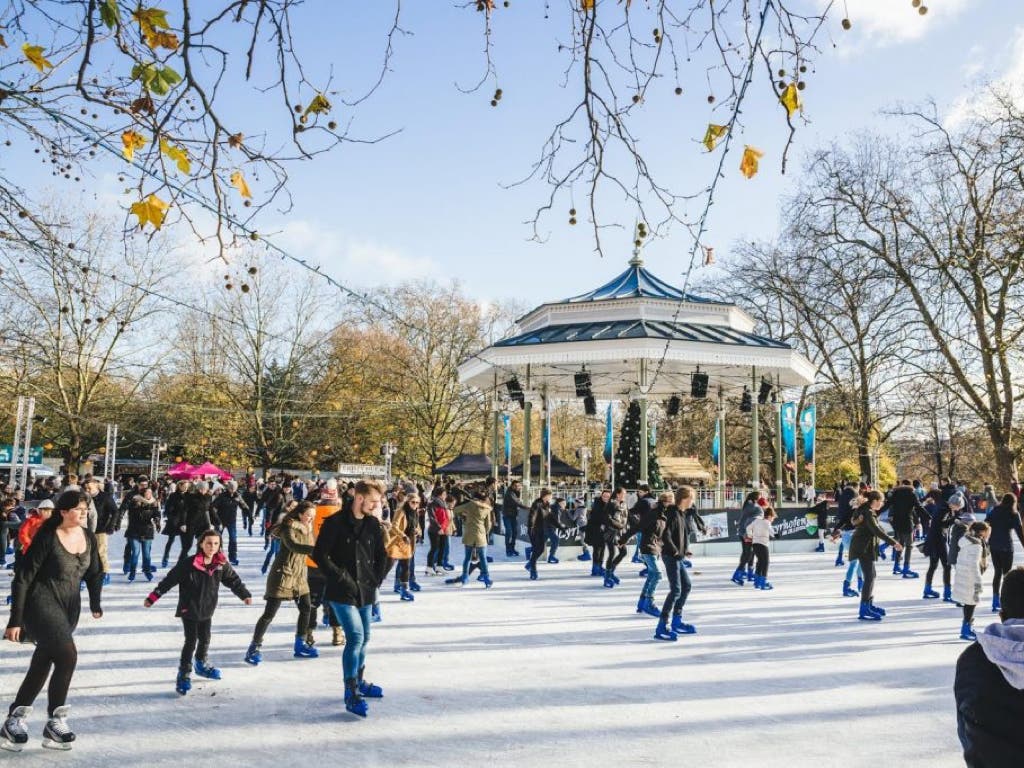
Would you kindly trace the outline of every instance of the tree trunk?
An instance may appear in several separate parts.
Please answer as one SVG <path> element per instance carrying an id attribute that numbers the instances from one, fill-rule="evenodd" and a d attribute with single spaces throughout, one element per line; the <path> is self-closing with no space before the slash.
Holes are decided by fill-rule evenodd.
<path id="1" fill-rule="evenodd" d="M 1012 483 L 1018 482 L 1017 455 L 1000 430 L 992 429 L 990 433 L 995 455 L 998 488 L 1008 491 Z"/>

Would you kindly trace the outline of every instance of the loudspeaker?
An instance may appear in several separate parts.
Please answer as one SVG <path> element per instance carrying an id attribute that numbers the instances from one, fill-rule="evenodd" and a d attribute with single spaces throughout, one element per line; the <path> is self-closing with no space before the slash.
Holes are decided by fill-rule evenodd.
<path id="1" fill-rule="evenodd" d="M 666 407 L 666 414 L 671 417 L 679 414 L 681 406 L 681 397 L 674 395 L 669 398 Z"/>
<path id="2" fill-rule="evenodd" d="M 751 413 L 753 408 L 752 403 L 752 397 L 748 388 L 744 387 L 740 404 L 740 411 L 746 413 Z"/>
<path id="3" fill-rule="evenodd" d="M 596 399 L 591 395 L 584 396 L 584 402 L 585 414 L 589 416 L 593 416 L 597 414 L 597 408 Z"/>
<path id="4" fill-rule="evenodd" d="M 591 395 L 591 377 L 589 373 L 585 371 L 582 371 L 574 375 L 574 380 L 576 395 L 578 397 L 586 397 Z"/>
<path id="5" fill-rule="evenodd" d="M 691 396 L 695 398 L 702 399 L 706 397 L 709 383 L 709 375 L 698 371 L 691 376 Z"/>
<path id="6" fill-rule="evenodd" d="M 772 391 L 773 387 L 771 383 L 768 379 L 762 379 L 759 390 L 758 397 L 758 403 L 762 405 L 766 404 Z"/>

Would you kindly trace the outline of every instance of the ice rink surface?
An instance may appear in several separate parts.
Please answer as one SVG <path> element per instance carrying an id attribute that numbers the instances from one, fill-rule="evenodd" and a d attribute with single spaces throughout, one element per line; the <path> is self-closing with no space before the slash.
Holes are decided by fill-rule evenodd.
<path id="1" fill-rule="evenodd" d="M 890 612 L 880 625 L 857 621 L 857 599 L 840 597 L 842 575 L 832 553 L 776 554 L 769 576 L 776 589 L 767 593 L 730 583 L 735 557 L 696 558 L 693 571 L 694 588 L 684 616 L 699 632 L 673 643 L 652 640 L 656 619 L 634 613 L 642 581 L 628 557 L 619 568 L 622 584 L 611 591 L 589 576 L 590 564 L 567 559 L 556 565 L 540 564 L 540 581 L 529 582 L 521 560 L 508 562 L 496 546 L 492 590 L 473 580 L 465 587 L 443 585 L 443 579 L 423 576 L 424 549 L 418 551 L 420 592 L 413 603 L 400 603 L 385 582 L 382 623 L 373 625 L 366 678 L 384 687 L 385 698 L 371 701 L 366 721 L 345 712 L 342 701 L 341 649 L 330 646 L 330 629 L 317 630 L 320 659 L 292 658 L 295 608 L 283 605 L 263 645 L 264 662 L 255 669 L 242 661 L 263 601 L 262 538 L 241 537 L 239 571 L 256 599 L 248 608 L 224 588 L 213 628 L 210 662 L 224 672 L 221 682 L 193 677 L 194 689 L 182 698 L 173 689 L 183 630 L 174 615 L 176 590 L 148 610 L 141 603 L 151 587 L 144 578 L 129 584 L 119 570 L 104 592 L 104 616 L 99 622 L 84 613 L 76 635 L 80 661 L 69 699 L 77 741 L 71 753 L 52 753 L 39 746 L 46 705 L 44 690 L 30 721 L 31 741 L 22 754 L 0 753 L 0 764 L 29 766 L 239 766 L 544 766 L 738 766 L 764 768 L 961 766 L 952 690 L 956 659 L 967 644 L 959 640 L 960 610 L 940 601 L 921 599 L 922 580 L 898 580 L 883 561 L 875 601 Z M 0 647 L 0 700 L 8 707 L 33 649 L 5 642 Z M 992 620 L 987 590 L 978 612 L 978 631 Z M 121 536 L 111 539 L 111 564 L 120 565 Z M 453 562 L 461 563 L 462 544 L 452 545 Z M 7 594 L 11 571 L 5 571 L 0 585 Z M 663 579 L 656 594 L 659 605 L 668 583 Z"/>

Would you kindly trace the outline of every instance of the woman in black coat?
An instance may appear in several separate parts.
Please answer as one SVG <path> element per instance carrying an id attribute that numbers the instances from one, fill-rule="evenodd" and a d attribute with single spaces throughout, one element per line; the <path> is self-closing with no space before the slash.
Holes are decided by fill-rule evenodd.
<path id="1" fill-rule="evenodd" d="M 15 642 L 32 639 L 37 643 L 28 671 L 9 709 L 9 715 L 0 732 L 4 748 L 19 752 L 28 738 L 25 722 L 39 693 L 49 676 L 48 709 L 49 721 L 45 727 L 43 746 L 56 749 L 70 749 L 75 736 L 66 723 L 69 707 L 64 703 L 77 662 L 77 649 L 73 639 L 81 608 L 80 583 L 87 583 L 91 614 L 98 619 L 103 615 L 100 603 L 103 577 L 95 535 L 86 528 L 90 497 L 80 490 L 65 491 L 57 500 L 53 514 L 39 529 L 27 551 L 19 560 L 14 579 L 11 613 L 4 638 Z"/>
<path id="2" fill-rule="evenodd" d="M 141 555 L 143 572 L 148 580 L 152 580 L 151 553 L 152 542 L 160 522 L 160 513 L 159 504 L 150 488 L 146 488 L 139 494 L 133 497 L 128 508 L 128 525 L 125 536 L 131 546 L 128 580 L 135 581 Z"/>
<path id="3" fill-rule="evenodd" d="M 251 595 L 221 550 L 221 535 L 212 528 L 199 535 L 196 554 L 180 559 L 144 601 L 145 607 L 150 607 L 164 594 L 175 586 L 180 588 L 176 614 L 182 621 L 185 639 L 181 655 L 176 687 L 178 694 L 185 695 L 191 687 L 190 673 L 193 665 L 197 674 L 210 679 L 221 679 L 220 670 L 207 665 L 207 655 L 211 634 L 212 618 L 218 602 L 220 584 L 224 584 L 248 606 L 252 603 Z"/>
<path id="4" fill-rule="evenodd" d="M 992 611 L 997 613 L 1000 608 L 1000 591 L 1002 579 L 1013 567 L 1014 551 L 1012 537 L 1013 533 L 1024 546 L 1021 516 L 1017 511 L 1017 498 L 1012 494 L 1005 494 L 999 504 L 989 514 L 986 520 L 991 528 L 989 546 L 993 567 L 993 588 Z"/>

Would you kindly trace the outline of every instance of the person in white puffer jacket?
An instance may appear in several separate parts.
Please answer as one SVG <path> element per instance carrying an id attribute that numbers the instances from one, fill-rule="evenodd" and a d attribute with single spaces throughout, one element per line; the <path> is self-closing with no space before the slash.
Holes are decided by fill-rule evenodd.
<path id="1" fill-rule="evenodd" d="M 773 590 L 773 585 L 767 581 L 767 576 L 769 561 L 769 542 L 774 535 L 773 528 L 773 522 L 775 518 L 775 511 L 769 507 L 764 510 L 763 516 L 754 518 L 746 529 L 746 535 L 751 539 L 753 554 L 756 559 L 756 563 L 754 583 L 755 588 L 763 590 Z"/>
<path id="2" fill-rule="evenodd" d="M 962 605 L 963 611 L 963 619 L 960 638 L 971 642 L 977 639 L 973 629 L 974 610 L 981 597 L 983 585 L 982 576 L 988 565 L 988 550 L 987 543 L 991 530 L 987 522 L 974 522 L 959 542 L 959 550 L 955 567 L 955 578 L 952 594 L 954 601 Z"/>

